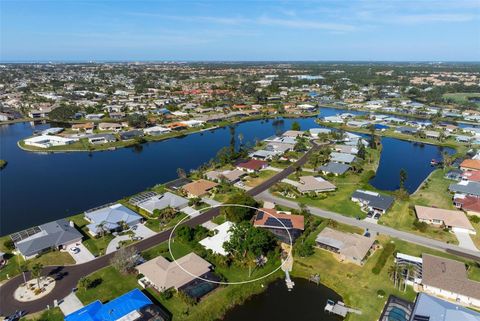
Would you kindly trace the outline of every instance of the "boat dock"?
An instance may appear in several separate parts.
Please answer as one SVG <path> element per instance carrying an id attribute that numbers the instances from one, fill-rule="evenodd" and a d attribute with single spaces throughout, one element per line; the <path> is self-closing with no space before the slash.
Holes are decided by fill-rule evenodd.
<path id="1" fill-rule="evenodd" d="M 346 317 L 348 313 L 362 314 L 361 310 L 356 309 L 346 306 L 343 302 L 339 301 L 336 304 L 335 302 L 331 300 L 327 300 L 327 303 L 324 309 L 324 311 L 338 315 L 343 317 L 344 318 Z"/>

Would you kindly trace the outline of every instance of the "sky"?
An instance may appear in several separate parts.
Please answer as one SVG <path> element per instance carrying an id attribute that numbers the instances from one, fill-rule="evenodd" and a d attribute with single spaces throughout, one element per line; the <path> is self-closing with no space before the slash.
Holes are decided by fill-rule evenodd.
<path id="1" fill-rule="evenodd" d="M 320 0 L 316 1 L 252 0 L 212 0 L 208 1 L 158 0 L 0 0 L 0 61 L 187 61 L 221 60 L 226 61 L 299 60 L 332 61 L 480 61 L 480 0 Z"/>

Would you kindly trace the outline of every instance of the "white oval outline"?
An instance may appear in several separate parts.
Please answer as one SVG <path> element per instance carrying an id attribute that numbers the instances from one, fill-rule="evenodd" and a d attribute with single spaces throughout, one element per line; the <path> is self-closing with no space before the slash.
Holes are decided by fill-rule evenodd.
<path id="1" fill-rule="evenodd" d="M 179 221 L 174 227 L 171 231 L 168 241 L 168 245 L 169 253 L 176 265 L 186 273 L 195 278 L 203 281 L 221 285 L 235 285 L 252 283 L 258 281 L 267 277 L 275 273 L 282 268 L 285 263 L 291 258 L 292 254 L 293 243 L 291 235 L 287 228 L 281 220 L 269 213 L 265 211 L 258 208 L 245 205 L 235 204 L 219 204 L 203 208 L 195 212 L 200 214 L 200 212 L 219 207 L 232 206 L 236 206 L 248 208 L 260 211 L 275 218 L 283 227 L 286 230 L 289 237 L 290 245 L 290 249 L 288 253 L 287 259 L 282 262 L 282 264 L 272 271 L 265 275 L 251 280 L 245 281 L 230 282 L 216 281 L 206 279 L 199 276 L 195 275 L 184 268 L 178 263 L 172 252 L 171 247 L 171 242 L 175 229 L 183 222 L 188 218 L 191 218 L 188 215 Z"/>

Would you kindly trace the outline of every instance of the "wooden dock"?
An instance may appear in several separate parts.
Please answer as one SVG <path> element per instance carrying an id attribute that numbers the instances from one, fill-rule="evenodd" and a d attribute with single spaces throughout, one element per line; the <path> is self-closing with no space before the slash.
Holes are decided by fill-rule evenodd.
<path id="1" fill-rule="evenodd" d="M 356 309 L 346 306 L 343 302 L 339 301 L 336 304 L 335 302 L 331 300 L 327 300 L 327 303 L 324 309 L 324 311 L 338 315 L 343 317 L 344 318 L 346 317 L 348 313 L 362 314 L 361 310 Z"/>

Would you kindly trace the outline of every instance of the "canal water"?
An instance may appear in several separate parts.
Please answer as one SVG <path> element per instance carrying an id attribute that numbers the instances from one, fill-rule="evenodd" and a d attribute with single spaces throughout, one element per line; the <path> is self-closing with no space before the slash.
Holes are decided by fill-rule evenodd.
<path id="1" fill-rule="evenodd" d="M 370 184 L 376 188 L 382 190 L 387 190 L 391 191 L 399 189 L 400 185 L 400 170 L 404 168 L 407 173 L 407 178 L 405 182 L 405 188 L 410 193 L 414 193 L 415 191 L 422 182 L 435 168 L 431 166 L 430 161 L 433 159 L 439 160 L 443 159 L 442 153 L 445 151 L 450 154 L 456 153 L 454 149 L 432 145 L 401 140 L 385 137 L 382 140 L 382 153 L 378 169 L 375 177 L 370 180 Z"/>
<path id="2" fill-rule="evenodd" d="M 293 290 L 289 292 L 283 279 L 279 279 L 268 286 L 267 290 L 248 299 L 244 304 L 237 306 L 230 310 L 222 320 L 225 321 L 263 321 L 267 320 L 284 321 L 300 320 L 303 321 L 332 321 L 343 320 L 339 317 L 323 311 L 328 299 L 334 300 L 335 302 L 343 300 L 337 293 L 321 284 L 318 285 L 301 278 L 294 278 L 295 285 Z"/>
<path id="3" fill-rule="evenodd" d="M 88 209 L 134 194 L 153 186 L 176 178 L 177 167 L 187 170 L 194 169 L 214 158 L 220 148 L 230 145 L 230 129 L 222 128 L 163 141 L 144 144 L 136 147 L 120 149 L 116 151 L 42 154 L 26 152 L 18 148 L 17 141 L 29 136 L 35 131 L 48 128 L 49 124 L 35 125 L 28 122 L 0 126 L 0 159 L 8 160 L 8 164 L 0 173 L 0 236 L 53 220 L 82 212 Z M 414 190 L 433 169 L 429 167 L 429 161 L 440 156 L 440 148 L 432 146 L 421 147 L 395 139 L 384 139 L 385 144 L 378 173 L 372 182 L 376 188 L 391 190 L 398 188 L 400 168 L 406 168 L 408 172 L 407 189 Z M 294 121 L 299 122 L 302 130 L 318 127 L 315 121 L 316 117 L 309 118 L 260 120 L 241 123 L 235 126 L 235 137 L 238 147 L 240 135 L 244 144 L 253 144 L 257 141 L 289 129 Z M 349 111 L 329 108 L 320 108 L 320 116 L 330 115 Z"/>

